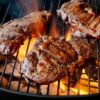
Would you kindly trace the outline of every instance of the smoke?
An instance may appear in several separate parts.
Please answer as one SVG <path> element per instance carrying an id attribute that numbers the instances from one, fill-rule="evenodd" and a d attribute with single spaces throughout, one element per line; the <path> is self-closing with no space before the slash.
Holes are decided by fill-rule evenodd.
<path id="1" fill-rule="evenodd" d="M 23 15 L 29 14 L 30 13 L 34 11 L 38 11 L 39 9 L 39 4 L 38 0 L 18 0 L 17 3 L 19 6 L 20 10 L 22 10 Z"/>

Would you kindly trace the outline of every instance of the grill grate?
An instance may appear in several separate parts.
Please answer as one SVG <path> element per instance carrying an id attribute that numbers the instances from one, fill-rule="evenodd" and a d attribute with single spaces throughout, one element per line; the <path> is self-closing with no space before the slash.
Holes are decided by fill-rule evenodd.
<path id="1" fill-rule="evenodd" d="M 88 81 L 88 87 L 87 85 L 88 93 L 89 95 L 90 93 L 91 88 L 95 88 L 98 89 L 98 93 L 100 93 L 100 65 L 98 65 L 98 69 L 97 73 L 98 77 L 98 87 L 94 86 L 91 86 L 91 82 L 95 82 L 94 81 L 90 79 L 90 69 L 88 69 L 88 79 L 83 79 L 85 78 L 81 79 L 84 80 Z M 15 69 L 16 63 L 16 62 L 15 60 L 14 65 L 12 71 L 12 72 L 9 77 L 9 81 L 8 86 L 6 90 L 7 90 L 11 91 L 10 90 L 11 83 L 13 79 L 13 74 Z M 3 78 L 5 75 L 5 73 L 8 61 L 8 57 L 6 57 L 6 59 L 3 72 L 1 74 L 0 86 L 2 84 Z M 99 59 L 100 51 L 100 40 L 97 40 L 96 46 L 97 54 L 97 60 Z M 68 75 L 68 80 L 66 81 L 68 81 L 66 93 L 67 96 L 70 95 L 70 80 L 71 82 L 70 77 L 70 75 Z M 61 80 L 58 80 L 57 83 L 56 95 L 59 96 L 60 94 Z M 11 4 L 12 3 L 9 3 L 4 16 L 2 21 L 2 25 L 4 23 L 7 16 L 7 14 L 10 8 Z M 22 75 L 21 75 L 19 79 L 18 85 L 16 93 L 19 93 L 20 92 L 20 88 L 22 80 L 23 80 Z M 50 95 L 51 84 L 48 84 L 47 86 L 47 90 L 46 94 L 47 96 Z M 27 84 L 26 94 L 30 94 L 31 96 L 36 96 L 36 95 L 32 95 L 29 93 L 29 92 L 31 85 L 32 84 Z M 54 4 L 54 0 L 51 1 L 53 2 L 51 2 L 49 11 L 51 12 L 54 10 L 52 10 L 55 5 Z M 80 95 L 80 82 L 78 82 L 77 87 L 77 95 Z M 40 92 L 40 87 L 42 86 L 38 85 L 37 84 L 37 96 L 38 95 L 42 94 Z M 31 39 L 29 36 L 28 43 L 26 50 L 26 54 L 27 54 L 29 47 Z M 25 9 L 24 9 L 21 11 L 20 12 L 18 17 L 21 17 L 23 15 L 23 11 L 25 11 Z M 44 3 L 43 10 L 46 9 L 46 4 L 47 0 L 44 0 Z M 15 8 L 11 17 L 12 20 L 14 17 L 14 15 L 16 12 Z M 59 8 L 61 4 L 61 0 L 58 0 L 58 4 L 57 8 Z M 96 4 L 97 6 L 97 1 L 95 0 L 95 8 L 97 12 L 97 8 Z M 19 52 L 19 50 L 16 55 L 16 61 L 17 60 Z M 77 80 L 80 78 L 77 76 L 77 72 L 79 72 L 79 71 L 76 72 Z M 28 11 L 29 14 L 31 10 L 30 9 L 32 8 L 29 8 Z M 88 0 L 88 4 L 90 1 L 91 0 Z M 87 40 L 90 42 L 90 39 Z M 33 5 L 29 6 L 31 7 Z M 3 89 L 1 88 L 0 88 L 1 90 Z M 64 30 L 63 33 L 64 35 Z M 31 4 L 33 3 L 29 3 Z"/>

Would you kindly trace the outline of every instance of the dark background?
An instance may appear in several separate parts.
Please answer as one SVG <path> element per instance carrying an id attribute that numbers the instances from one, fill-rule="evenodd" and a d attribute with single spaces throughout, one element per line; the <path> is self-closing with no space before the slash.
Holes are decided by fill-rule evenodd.
<path id="1" fill-rule="evenodd" d="M 33 11 L 38 9 L 41 10 L 45 9 L 48 10 L 53 11 L 55 14 L 56 10 L 54 10 L 58 8 L 59 1 L 60 1 L 60 3 L 59 8 L 62 4 L 63 3 L 68 1 L 70 0 L 4 0 L 0 0 L 0 24 L 2 21 L 5 22 L 11 19 L 21 17 Z M 88 2 L 86 1 L 90 1 L 89 2 L 91 6 L 96 11 L 97 8 L 98 12 L 100 12 L 100 0 L 84 0 L 84 1 Z M 4 15 L 6 14 L 7 16 Z M 6 12 L 7 10 L 7 14 Z"/>

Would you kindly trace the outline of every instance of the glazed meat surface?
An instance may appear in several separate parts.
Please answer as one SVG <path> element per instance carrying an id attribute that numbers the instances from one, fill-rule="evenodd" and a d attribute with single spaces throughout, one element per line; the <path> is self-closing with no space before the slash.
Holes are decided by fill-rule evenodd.
<path id="1" fill-rule="evenodd" d="M 56 39 L 52 37 L 43 36 L 43 37 L 36 40 L 32 48 L 29 53 L 28 53 L 23 61 L 21 68 L 21 74 L 22 72 L 24 76 L 27 81 L 33 84 L 48 84 L 48 83 L 56 81 L 57 79 L 61 79 L 62 77 L 67 76 L 67 75 L 69 71 L 72 76 L 76 68 L 79 68 L 75 66 L 77 61 L 78 64 L 78 53 L 74 47 L 69 41 L 65 41 L 65 39 L 60 37 Z M 82 43 L 83 47 L 82 51 L 87 50 L 87 46 L 89 45 Z M 87 59 L 91 57 L 91 46 L 88 53 L 89 56 L 87 57 L 86 58 Z M 83 53 L 80 53 L 80 55 L 83 56 Z M 82 59 L 86 59 L 84 58 L 86 57 L 82 57 Z M 77 49 L 81 49 L 80 47 Z M 80 67 L 82 65 L 81 63 Z M 78 43 L 77 41 L 76 43 Z M 78 51 L 80 52 L 80 50 Z"/>
<path id="2" fill-rule="evenodd" d="M 60 9 L 60 10 L 57 11 L 59 16 L 61 16 L 61 18 L 66 22 L 64 23 L 69 23 L 73 26 L 72 27 L 74 30 L 75 31 L 77 30 L 81 32 L 77 34 L 79 35 L 82 31 L 82 33 L 83 35 L 88 36 L 88 35 L 94 37 L 99 38 L 100 40 L 100 17 L 99 15 L 97 16 L 92 9 L 88 4 L 83 2 L 83 0 L 72 0 L 68 2 L 63 4 Z"/>
<path id="3" fill-rule="evenodd" d="M 47 24 L 49 23 L 49 21 L 51 14 L 46 11 L 42 11 L 44 12 L 34 12 L 22 18 L 18 19 L 12 20 L 6 23 L 2 26 L 0 28 L 0 54 L 5 55 L 10 55 L 16 52 L 19 48 L 22 43 L 23 45 L 23 42 L 27 37 L 28 36 L 36 35 L 40 33 L 42 34 L 45 33 Z"/>

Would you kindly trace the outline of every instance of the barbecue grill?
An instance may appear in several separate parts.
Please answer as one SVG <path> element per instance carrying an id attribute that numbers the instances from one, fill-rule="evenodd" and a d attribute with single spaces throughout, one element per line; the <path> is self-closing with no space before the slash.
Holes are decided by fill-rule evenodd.
<path id="1" fill-rule="evenodd" d="M 4 65 L 4 69 L 2 73 L 0 73 L 1 77 L 0 84 L 1 85 L 4 76 L 9 78 L 8 86 L 5 88 L 0 87 L 0 91 L 3 93 L 10 93 L 20 95 L 35 97 L 68 97 L 70 96 L 70 92 L 73 91 L 75 92 L 74 96 L 81 96 L 81 86 L 80 88 L 81 83 L 80 81 L 78 82 L 76 87 L 75 88 L 71 88 L 70 85 L 71 84 L 70 79 L 70 74 L 68 77 L 66 86 L 66 90 L 63 91 L 66 91 L 63 96 L 59 94 L 61 93 L 60 89 L 62 86 L 61 80 L 59 80 L 55 83 L 54 87 L 54 89 L 56 85 L 55 94 L 52 96 L 50 93 L 50 92 L 52 88 L 52 84 L 49 84 L 43 87 L 46 87 L 45 95 L 44 95 L 40 92 L 41 86 L 42 85 L 38 85 L 34 88 L 36 89 L 36 93 L 34 94 L 33 92 L 33 94 L 29 92 L 31 85 L 32 84 L 27 84 L 26 92 L 25 90 L 24 93 L 21 91 L 20 90 L 20 86 L 23 79 L 22 78 L 22 74 L 18 80 L 18 86 L 16 90 L 16 91 L 11 90 L 10 87 L 13 79 L 14 79 L 13 75 L 16 63 L 16 60 L 14 63 L 13 69 L 11 74 L 9 75 L 5 75 L 5 72 L 8 61 L 8 57 L 6 57 L 6 60 Z M 81 80 L 87 82 L 87 86 L 86 84 L 82 84 L 87 88 L 87 95 L 90 95 L 92 90 L 94 89 L 95 90 L 94 94 L 99 94 L 100 92 L 100 67 L 98 64 L 97 74 L 97 78 L 99 78 L 95 81 L 91 79 L 90 78 L 90 69 L 88 69 L 88 78 L 81 78 Z M 7 21 L 11 19 L 18 18 L 23 16 L 26 14 L 25 10 L 27 9 L 23 8 L 20 10 L 19 10 L 15 8 L 16 9 L 11 9 L 11 8 L 12 6 L 12 2 L 9 1 L 8 5 L 7 6 L 6 10 L 3 16 L 1 23 L 2 24 Z M 56 16 L 56 9 L 60 8 L 60 7 L 63 2 L 62 1 L 64 0 L 49 0 L 51 1 L 43 0 L 37 0 L 42 3 L 40 6 L 40 10 L 47 10 L 51 12 Z M 100 56 L 99 57 L 100 53 L 100 40 L 97 40 L 92 38 L 88 38 L 87 37 L 88 41 L 95 40 L 96 42 L 95 46 L 96 52 L 96 57 L 97 57 L 96 59 L 98 60 Z M 92 6 L 96 13 L 98 13 L 99 10 L 98 5 L 100 2 L 97 2 L 100 0 L 87 0 L 89 1 L 84 0 L 87 2 Z M 30 0 L 29 4 L 26 6 L 28 6 L 27 13 L 30 13 L 32 11 L 32 7 L 34 3 L 34 0 Z M 31 41 L 30 37 L 27 41 L 27 47 L 25 49 L 25 53 L 26 51 L 25 55 L 26 55 L 29 49 L 29 46 Z M 20 52 L 20 49 L 16 54 L 15 56 L 17 60 L 17 58 Z M 12 13 L 10 17 L 8 17 L 8 15 L 10 11 L 11 10 L 12 12 Z M 2 14 L 2 11 L 3 7 L 0 7 L 0 11 Z M 85 75 L 84 71 L 82 75 Z M 77 75 L 77 79 L 78 81 L 78 77 Z M 94 85 L 90 85 L 93 83 Z M 65 2 L 67 0 L 63 1 Z M 96 83 L 98 85 L 95 85 Z M 64 29 L 64 24 L 63 27 Z M 77 74 L 78 70 L 76 73 Z M 4 0 L 0 0 L 2 1 Z M 57 17 L 58 19 L 58 16 Z"/>

